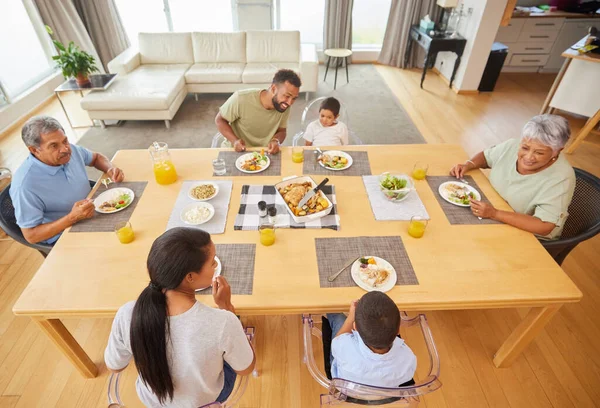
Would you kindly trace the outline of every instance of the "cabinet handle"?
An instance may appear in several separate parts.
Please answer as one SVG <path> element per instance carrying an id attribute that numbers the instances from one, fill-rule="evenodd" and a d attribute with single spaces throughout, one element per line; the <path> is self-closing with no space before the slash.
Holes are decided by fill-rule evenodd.
<path id="1" fill-rule="evenodd" d="M 531 35 L 530 38 L 548 38 L 550 37 L 546 35 L 544 36 L 539 36 L 541 35 L 535 36 L 537 35 Z"/>
<path id="2" fill-rule="evenodd" d="M 545 48 L 541 47 L 526 47 L 525 50 L 542 50 Z"/>
<path id="3" fill-rule="evenodd" d="M 554 26 L 557 24 L 553 23 L 535 23 L 535 26 Z"/>
<path id="4" fill-rule="evenodd" d="M 523 59 L 522 62 L 540 62 L 540 60 L 538 59 Z"/>

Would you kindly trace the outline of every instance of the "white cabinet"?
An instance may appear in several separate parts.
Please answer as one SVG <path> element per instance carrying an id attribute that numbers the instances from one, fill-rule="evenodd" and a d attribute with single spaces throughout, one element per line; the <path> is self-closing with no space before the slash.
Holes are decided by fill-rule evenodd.
<path id="1" fill-rule="evenodd" d="M 600 19 L 567 19 L 564 23 L 560 30 L 557 38 L 550 51 L 550 56 L 547 62 L 541 70 L 541 72 L 558 72 L 562 66 L 564 59 L 561 55 L 563 52 L 583 38 L 588 32 L 589 27 L 593 26 L 600 30 Z"/>

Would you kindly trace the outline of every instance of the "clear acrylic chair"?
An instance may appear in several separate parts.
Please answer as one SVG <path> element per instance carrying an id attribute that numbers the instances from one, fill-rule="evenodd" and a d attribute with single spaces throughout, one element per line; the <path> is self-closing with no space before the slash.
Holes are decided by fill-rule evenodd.
<path id="1" fill-rule="evenodd" d="M 232 408 L 237 406 L 243 396 L 248 385 L 249 376 L 239 376 L 238 374 L 234 388 L 226 401 L 222 403 L 215 402 L 202 406 L 198 408 Z M 121 372 L 117 373 L 111 373 L 108 386 L 108 408 L 125 408 L 119 393 L 119 384 Z M 248 339 L 255 349 L 255 327 L 247 327 L 244 329 Z M 253 377 L 258 377 L 258 372 L 256 368 L 252 372 Z"/>
<path id="2" fill-rule="evenodd" d="M 225 137 L 219 132 L 217 132 L 213 138 L 211 144 L 211 148 L 230 148 L 232 147 Z"/>
<path id="3" fill-rule="evenodd" d="M 321 407 L 336 405 L 348 406 L 359 405 L 385 405 L 397 407 L 417 407 L 420 401 L 419 397 L 439 389 L 443 385 L 439 379 L 440 371 L 440 362 L 438 353 L 425 315 L 421 314 L 411 318 L 402 312 L 402 330 L 406 330 L 411 327 L 420 329 L 429 355 L 429 369 L 426 377 L 412 385 L 394 388 L 377 387 L 356 383 L 339 378 L 328 379 L 326 375 L 318 366 L 314 358 L 313 343 L 313 337 L 322 342 L 322 331 L 316 326 L 321 323 L 315 323 L 311 314 L 303 314 L 304 361 L 312 377 L 329 392 L 320 396 Z"/>
<path id="4" fill-rule="evenodd" d="M 319 97 L 309 102 L 303 111 L 301 119 L 301 130 L 293 137 L 293 146 L 304 145 L 303 136 L 308 125 L 312 122 L 319 119 L 319 110 L 321 103 L 328 97 Z M 347 126 L 349 134 L 349 145 L 362 145 L 363 143 L 361 139 L 350 129 L 350 119 L 348 113 L 344 104 L 340 100 L 340 114 L 338 120 L 342 122 Z"/>

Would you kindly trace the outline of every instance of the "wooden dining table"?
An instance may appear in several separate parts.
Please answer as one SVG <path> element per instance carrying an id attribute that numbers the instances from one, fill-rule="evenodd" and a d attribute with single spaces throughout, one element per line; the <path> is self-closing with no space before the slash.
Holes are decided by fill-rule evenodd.
<path id="1" fill-rule="evenodd" d="M 341 229 L 277 229 L 275 245 L 267 247 L 260 245 L 258 231 L 234 231 L 234 222 L 239 206 L 242 185 L 273 185 L 284 177 L 302 174 L 302 164 L 292 163 L 291 148 L 284 147 L 281 152 L 282 166 L 281 176 L 212 177 L 212 163 L 220 149 L 171 149 L 171 155 L 179 176 L 177 183 L 165 186 L 156 184 L 148 150 L 121 150 L 114 155 L 113 163 L 123 170 L 127 181 L 149 181 L 130 220 L 135 232 L 135 241 L 126 245 L 120 244 L 114 232 L 64 232 L 12 309 L 17 316 L 30 316 L 84 376 L 90 378 L 97 376 L 97 367 L 63 324 L 61 318 L 104 318 L 114 316 L 119 307 L 136 298 L 150 281 L 145 265 L 151 244 L 166 228 L 168 220 L 184 180 L 232 179 L 233 186 L 225 233 L 211 236 L 216 244 L 257 243 L 252 295 L 233 295 L 232 301 L 240 315 L 274 315 L 346 311 L 351 301 L 366 293 L 358 287 L 320 288 L 314 239 L 331 237 L 400 236 L 418 279 L 419 285 L 396 285 L 388 294 L 403 311 L 480 309 L 526 307 L 531 308 L 493 357 L 496 367 L 505 367 L 511 364 L 564 303 L 581 301 L 582 293 L 532 234 L 504 224 L 450 225 L 427 181 L 415 181 L 416 191 L 431 217 L 425 235 L 417 240 L 407 234 L 408 221 L 375 221 L 362 178 L 341 175 L 328 176 L 335 189 Z M 459 145 L 428 144 L 424 145 L 376 145 L 344 147 L 345 150 L 367 151 L 373 175 L 386 172 L 410 174 L 415 162 L 428 163 L 428 175 L 446 175 L 454 164 L 464 162 L 468 157 Z M 511 210 L 507 203 L 497 194 L 484 174 L 478 170 L 469 173 L 494 206 L 503 210 Z M 212 296 L 197 296 L 201 302 L 214 306 Z"/>

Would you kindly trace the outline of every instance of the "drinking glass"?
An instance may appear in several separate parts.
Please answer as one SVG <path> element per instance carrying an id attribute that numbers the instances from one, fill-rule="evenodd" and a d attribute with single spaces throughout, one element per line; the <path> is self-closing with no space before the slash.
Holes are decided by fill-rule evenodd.
<path id="1" fill-rule="evenodd" d="M 126 244 L 130 243 L 134 241 L 135 235 L 130 222 L 123 221 L 125 222 L 120 222 L 115 225 L 115 232 L 119 240 L 122 244 Z"/>
<path id="2" fill-rule="evenodd" d="M 272 246 L 275 242 L 275 229 L 274 224 L 266 223 L 259 226 L 260 243 L 265 246 Z"/>
<path id="3" fill-rule="evenodd" d="M 423 163 L 418 162 L 414 165 L 413 169 L 412 174 L 413 179 L 418 180 L 422 180 L 426 178 L 427 173 L 428 169 L 428 165 Z"/>
<path id="4" fill-rule="evenodd" d="M 408 228 L 408 234 L 415 238 L 420 238 L 423 236 L 428 223 L 427 220 L 419 216 L 412 216 Z"/>
<path id="5" fill-rule="evenodd" d="M 226 173 L 226 166 L 225 161 L 226 160 L 217 158 L 218 159 L 213 160 L 212 165 L 213 163 L 213 171 L 215 175 L 220 176 L 225 175 Z"/>
<path id="6" fill-rule="evenodd" d="M 296 146 L 292 148 L 292 161 L 295 163 L 302 163 L 304 158 L 304 149 L 301 147 Z"/>

